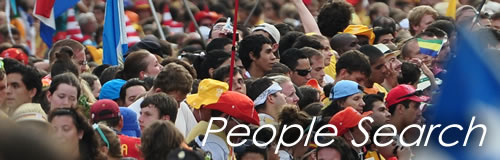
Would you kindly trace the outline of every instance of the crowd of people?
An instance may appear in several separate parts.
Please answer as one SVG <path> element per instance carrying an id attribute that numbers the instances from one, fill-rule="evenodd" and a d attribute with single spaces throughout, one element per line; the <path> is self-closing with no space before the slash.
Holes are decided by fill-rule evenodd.
<path id="1" fill-rule="evenodd" d="M 499 47 L 500 31 L 500 7 L 497 1 L 489 1 L 479 12 L 480 0 L 460 0 L 456 6 L 440 0 L 264 0 L 240 0 L 238 16 L 233 12 L 236 4 L 231 0 L 192 0 L 185 3 L 180 0 L 153 0 L 154 6 L 150 6 L 147 0 L 124 0 L 129 48 L 123 56 L 123 63 L 115 66 L 103 63 L 103 28 L 106 2 L 102 0 L 82 0 L 56 21 L 63 28 L 56 33 L 51 46 L 47 47 L 40 38 L 40 21 L 32 15 L 36 0 L 16 0 L 19 14 L 0 13 L 0 133 L 0 159 L 43 159 L 98 160 L 113 159 L 164 160 L 168 159 L 213 160 L 237 159 L 242 160 L 347 160 L 370 159 L 409 160 L 419 156 L 412 152 L 413 147 L 403 147 L 399 141 L 414 142 L 419 136 L 419 129 L 403 130 L 411 125 L 422 125 L 426 123 L 426 110 L 430 107 L 446 73 L 445 64 L 454 58 L 456 51 L 457 33 L 461 28 L 482 35 L 482 48 L 495 49 Z M 310 130 L 312 134 L 333 133 L 337 135 L 307 139 Z M 75 38 L 69 30 L 76 25 L 81 38 Z M 359 123 L 365 117 L 372 117 L 373 123 Z M 233 33 L 233 18 L 238 20 L 237 32 Z M 157 14 L 162 28 L 158 28 L 153 14 Z M 337 130 L 320 128 L 326 125 L 335 125 Z M 397 135 L 377 137 L 376 132 Z M 353 145 L 362 143 L 366 139 L 370 140 L 363 146 Z M 394 128 L 380 127 L 390 123 Z M 279 142 L 296 145 L 280 146 Z M 236 126 L 244 124 L 249 130 Z M 456 11 L 449 13 L 450 7 L 454 7 Z M 380 143 L 389 144 L 381 147 L 374 139 Z M 234 47 L 232 37 L 237 36 Z M 240 135 L 228 137 L 232 132 Z M 232 62 L 232 52 L 236 54 Z M 11 19 L 9 25 L 5 19 Z"/>

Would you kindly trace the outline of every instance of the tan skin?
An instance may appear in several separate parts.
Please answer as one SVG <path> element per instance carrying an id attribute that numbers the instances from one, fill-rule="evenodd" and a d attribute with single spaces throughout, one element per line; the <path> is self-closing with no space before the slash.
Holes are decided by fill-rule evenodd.
<path id="1" fill-rule="evenodd" d="M 276 57 L 273 53 L 272 50 L 272 46 L 269 44 L 263 44 L 261 49 L 260 56 L 257 58 L 253 52 L 250 52 L 250 57 L 252 61 L 252 62 L 248 71 L 249 71 L 252 76 L 252 78 L 258 78 L 264 76 L 265 73 L 271 70 L 274 63 L 276 63 Z"/>
<path id="2" fill-rule="evenodd" d="M 290 77 L 295 85 L 300 86 L 305 85 L 310 78 L 311 80 L 311 73 L 309 73 L 305 76 L 299 75 L 297 71 L 296 70 L 311 70 L 311 66 L 309 60 L 310 59 L 299 59 L 297 60 L 298 64 L 295 69 L 295 70 L 291 71 L 290 72 Z"/>
<path id="3" fill-rule="evenodd" d="M 339 105 L 343 108 L 352 107 L 357 111 L 360 113 L 364 112 L 363 111 L 363 107 L 365 106 L 365 103 L 362 98 L 363 97 L 363 93 L 360 92 L 352 95 L 348 97 L 347 98 L 344 103 L 343 103 Z"/>
<path id="4" fill-rule="evenodd" d="M 8 108 L 9 108 L 9 112 L 13 112 L 18 107 L 23 104 L 32 102 L 32 98 L 36 95 L 37 91 L 37 89 L 35 88 L 28 90 L 22 80 L 22 75 L 18 73 L 11 73 L 7 75 L 7 79 L 6 98 L 5 103 Z"/>
<path id="5" fill-rule="evenodd" d="M 76 127 L 73 122 L 73 118 L 72 117 L 68 115 L 63 115 L 65 116 L 57 116 L 52 119 L 51 123 L 55 130 L 55 135 L 57 142 L 65 152 L 63 153 L 68 153 L 73 159 L 77 159 L 80 155 L 79 150 L 79 140 L 81 140 L 83 136 L 83 131 L 79 131 Z"/>
<path id="6" fill-rule="evenodd" d="M 47 92 L 47 100 L 49 101 L 50 105 L 50 110 L 53 110 L 59 108 L 72 108 L 76 107 L 77 102 L 78 98 L 78 92 L 76 87 L 68 84 L 62 83 L 57 88 L 54 92 L 55 93 Z"/>

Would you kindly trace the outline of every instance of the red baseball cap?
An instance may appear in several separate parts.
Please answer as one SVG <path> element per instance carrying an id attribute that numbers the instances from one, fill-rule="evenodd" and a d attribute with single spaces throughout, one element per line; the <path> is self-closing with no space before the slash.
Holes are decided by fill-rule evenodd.
<path id="1" fill-rule="evenodd" d="M 413 86 L 404 84 L 401 84 L 390 90 L 386 98 L 386 104 L 387 108 L 388 108 L 393 105 L 403 101 L 406 100 L 411 100 L 417 102 L 424 102 L 430 99 L 426 96 L 422 96 L 420 91 L 416 91 L 416 90 Z"/>
<path id="2" fill-rule="evenodd" d="M 0 57 L 7 58 L 9 58 L 17 60 L 21 62 L 26 65 L 28 64 L 28 58 L 27 54 L 22 51 L 21 49 L 15 48 L 10 48 L 1 52 Z"/>
<path id="3" fill-rule="evenodd" d="M 248 97 L 245 95 L 238 92 L 232 91 L 225 91 L 220 97 L 216 103 L 211 104 L 204 106 L 204 108 L 218 110 L 229 115 L 233 117 L 244 121 L 252 124 L 259 125 L 260 120 L 259 119 L 258 114 L 255 109 L 253 101 Z"/>
<path id="4" fill-rule="evenodd" d="M 356 126 L 357 126 L 361 119 L 365 117 L 366 115 L 361 114 L 353 108 L 352 107 L 348 107 L 343 110 L 337 113 L 330 119 L 329 124 L 335 125 L 338 131 L 338 136 L 341 136 L 348 131 L 348 129 L 352 128 Z"/>
<path id="5" fill-rule="evenodd" d="M 91 117 L 91 118 L 94 123 L 96 123 L 100 121 L 109 119 L 113 118 L 118 117 L 120 116 L 120 112 L 118 104 L 115 101 L 107 99 L 102 99 L 104 100 L 99 100 L 92 105 L 90 109 Z"/>

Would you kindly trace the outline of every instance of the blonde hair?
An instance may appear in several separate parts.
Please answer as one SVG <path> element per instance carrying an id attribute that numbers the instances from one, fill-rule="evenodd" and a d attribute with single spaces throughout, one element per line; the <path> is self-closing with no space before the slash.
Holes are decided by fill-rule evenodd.
<path id="1" fill-rule="evenodd" d="M 282 84 L 287 82 L 291 82 L 291 79 L 289 77 L 282 75 L 278 75 L 269 77 L 271 79 L 281 85 Z"/>
<path id="2" fill-rule="evenodd" d="M 431 15 L 435 20 L 438 15 L 438 12 L 434 9 L 432 7 L 423 5 L 424 6 L 418 6 L 414 8 L 409 11 L 408 18 L 410 25 L 410 31 L 413 35 L 415 32 L 412 26 L 414 26 L 419 25 L 422 19 L 425 15 Z"/>

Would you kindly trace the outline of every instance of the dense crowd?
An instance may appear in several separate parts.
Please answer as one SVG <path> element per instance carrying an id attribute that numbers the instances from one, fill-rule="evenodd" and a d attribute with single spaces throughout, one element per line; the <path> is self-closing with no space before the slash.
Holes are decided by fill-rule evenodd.
<path id="1" fill-rule="evenodd" d="M 18 14 L 12 14 L 0 11 L 0 111 L 0 159 L 102 160 L 115 159 L 164 160 L 168 159 L 213 160 L 235 159 L 242 160 L 346 160 L 369 159 L 409 160 L 419 156 L 413 153 L 414 147 L 401 146 L 401 141 L 414 142 L 421 136 L 418 129 L 404 129 L 411 125 L 422 125 L 426 123 L 426 110 L 432 107 L 432 97 L 437 94 L 446 72 L 445 64 L 456 56 L 457 31 L 464 29 L 482 36 L 482 48 L 497 49 L 500 37 L 500 4 L 496 1 L 488 1 L 480 11 L 481 0 L 461 0 L 457 2 L 434 0 L 240 0 L 238 17 L 234 16 L 234 0 L 190 0 L 153 0 L 154 6 L 150 6 L 147 0 L 124 0 L 128 41 L 128 49 L 121 64 L 113 66 L 103 63 L 103 30 L 106 2 L 102 0 L 82 0 L 62 16 L 57 18 L 58 31 L 54 36 L 52 45 L 48 47 L 41 39 L 40 21 L 32 15 L 36 0 L 16 0 Z M 239 22 L 233 34 L 234 18 Z M 235 47 L 232 39 L 235 33 L 237 38 Z M 360 121 L 370 116 L 373 121 Z M 0 8 L 5 8 L 5 1 L 1 1 Z M 330 133 L 337 135 L 315 137 Z M 324 128 L 327 124 L 337 128 Z M 380 133 L 392 136 L 375 136 Z M 388 124 L 395 127 L 381 127 Z"/>

